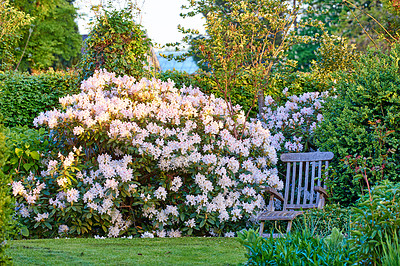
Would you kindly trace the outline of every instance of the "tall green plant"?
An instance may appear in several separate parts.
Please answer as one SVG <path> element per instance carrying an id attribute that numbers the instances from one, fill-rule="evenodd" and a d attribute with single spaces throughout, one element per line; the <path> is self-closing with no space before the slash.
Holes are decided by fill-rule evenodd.
<path id="1" fill-rule="evenodd" d="M 374 263 L 381 264 L 383 255 L 387 252 L 388 243 L 396 245 L 398 242 L 397 236 L 400 232 L 400 183 L 394 183 L 386 180 L 371 189 L 371 197 L 364 195 L 359 201 L 356 208 L 353 209 L 354 216 L 354 222 L 353 226 L 354 230 L 351 231 L 351 242 L 354 247 L 359 253 L 359 258 L 365 263 Z"/>
<path id="2" fill-rule="evenodd" d="M 104 10 L 103 14 L 98 16 L 94 26 L 86 40 L 83 57 L 80 63 L 81 75 L 81 79 L 86 79 L 94 74 L 94 70 L 105 69 L 118 75 L 127 75 L 135 77 L 137 79 L 150 76 L 149 58 L 151 49 L 151 40 L 147 37 L 145 32 L 139 24 L 135 23 L 131 10 L 124 9 L 119 11 L 113 10 Z"/>
<path id="3" fill-rule="evenodd" d="M 3 133 L 3 128 L 1 125 L 0 132 L 0 265 L 7 264 L 12 259 L 4 253 L 7 246 L 7 241 L 9 238 L 11 227 L 11 219 L 13 212 L 13 200 L 11 196 L 11 191 L 9 185 L 11 181 L 10 175 L 4 174 L 2 169 L 6 161 L 7 148 L 5 144 L 5 137 Z"/>

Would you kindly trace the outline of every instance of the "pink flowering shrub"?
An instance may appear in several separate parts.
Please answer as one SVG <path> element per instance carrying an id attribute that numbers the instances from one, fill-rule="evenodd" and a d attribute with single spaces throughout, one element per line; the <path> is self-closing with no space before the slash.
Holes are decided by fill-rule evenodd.
<path id="1" fill-rule="evenodd" d="M 112 73 L 101 71 L 81 84 L 81 93 L 59 99 L 64 109 L 45 112 L 35 119 L 35 125 L 45 126 L 50 130 L 54 144 L 61 148 L 57 158 L 43 158 L 46 168 L 39 174 L 32 173 L 29 177 L 12 182 L 14 196 L 18 198 L 18 209 L 23 221 L 31 231 L 37 230 L 43 236 L 52 236 L 74 234 L 104 235 L 114 238 L 125 233 L 145 237 L 158 236 L 205 235 L 212 234 L 233 236 L 233 232 L 244 227 L 251 217 L 266 206 L 260 191 L 260 186 L 270 186 L 281 190 L 284 184 L 278 179 L 276 167 L 277 159 L 275 149 L 271 144 L 270 132 L 258 121 L 246 122 L 240 107 L 236 105 L 238 115 L 232 119 L 228 114 L 227 105 L 224 100 L 203 94 L 198 88 L 175 89 L 173 83 L 143 79 L 137 83 L 131 76 L 117 77 Z M 235 137 L 233 129 L 239 129 L 244 133 L 239 137 Z"/>
<path id="2" fill-rule="evenodd" d="M 313 140 L 314 130 L 318 124 L 323 120 L 322 109 L 325 100 L 328 96 L 327 92 L 322 93 L 318 92 L 309 92 L 298 96 L 294 95 L 287 98 L 289 99 L 283 106 L 270 97 L 265 97 L 266 107 L 260 120 L 261 120 L 264 127 L 270 131 L 272 138 L 271 144 L 279 154 L 287 152 L 305 152 L 313 150 L 317 150 Z"/>

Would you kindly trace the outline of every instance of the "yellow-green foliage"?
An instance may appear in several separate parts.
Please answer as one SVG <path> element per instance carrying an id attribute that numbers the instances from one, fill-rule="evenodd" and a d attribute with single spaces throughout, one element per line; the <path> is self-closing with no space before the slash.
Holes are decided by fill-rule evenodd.
<path id="1" fill-rule="evenodd" d="M 5 250 L 7 246 L 7 241 L 10 231 L 10 226 L 11 218 L 13 210 L 13 200 L 11 197 L 10 187 L 9 185 L 11 181 L 10 176 L 3 173 L 2 168 L 5 163 L 6 158 L 5 157 L 7 153 L 7 149 L 5 145 L 5 137 L 2 131 L 2 128 L 0 128 L 0 265 L 6 264 L 10 259 L 9 257 L 5 255 Z"/>

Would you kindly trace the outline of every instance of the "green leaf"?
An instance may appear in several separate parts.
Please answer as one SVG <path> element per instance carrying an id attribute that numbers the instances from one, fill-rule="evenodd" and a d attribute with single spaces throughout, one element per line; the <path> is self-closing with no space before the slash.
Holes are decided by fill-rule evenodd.
<path id="1" fill-rule="evenodd" d="M 29 235 L 29 231 L 27 227 L 26 226 L 22 226 L 21 229 L 21 235 L 25 236 L 26 237 L 30 236 Z"/>
<path id="2" fill-rule="evenodd" d="M 40 158 L 40 156 L 38 152 L 36 151 L 32 151 L 30 154 L 33 159 L 35 160 L 39 160 Z"/>
<path id="3" fill-rule="evenodd" d="M 15 148 L 15 152 L 18 157 L 21 157 L 23 153 L 23 150 L 19 148 Z"/>

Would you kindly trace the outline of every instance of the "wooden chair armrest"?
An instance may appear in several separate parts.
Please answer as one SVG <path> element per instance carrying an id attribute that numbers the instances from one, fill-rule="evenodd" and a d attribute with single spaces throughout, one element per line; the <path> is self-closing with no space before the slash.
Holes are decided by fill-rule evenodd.
<path id="1" fill-rule="evenodd" d="M 323 188 L 319 186 L 315 186 L 317 187 L 314 187 L 314 191 L 320 193 L 326 200 L 329 196 L 326 190 Z"/>
<path id="2" fill-rule="evenodd" d="M 284 198 L 276 189 L 269 187 L 265 187 L 267 188 L 263 188 L 263 191 L 268 193 L 270 194 L 279 200 L 283 202 L 284 202 Z"/>

